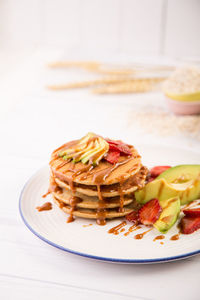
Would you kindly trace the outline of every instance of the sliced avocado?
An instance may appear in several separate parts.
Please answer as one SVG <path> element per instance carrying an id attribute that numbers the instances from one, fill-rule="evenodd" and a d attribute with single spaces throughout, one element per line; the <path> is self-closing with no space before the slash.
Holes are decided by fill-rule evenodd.
<path id="1" fill-rule="evenodd" d="M 189 185 L 186 190 L 186 191 L 180 194 L 180 198 L 181 202 L 182 205 L 190 202 L 200 197 L 200 165 L 178 165 L 167 170 L 158 176 L 157 179 L 164 179 L 170 184 L 172 188 L 179 189 L 180 189 L 182 185 L 187 184 Z"/>
<path id="2" fill-rule="evenodd" d="M 95 147 L 91 151 L 87 152 L 83 159 L 81 160 L 84 164 L 91 160 L 93 164 L 93 165 L 97 165 L 98 163 L 106 152 L 109 150 L 109 146 L 107 142 L 103 139 L 100 136 L 95 142 Z"/>
<path id="3" fill-rule="evenodd" d="M 69 148 L 60 152 L 59 155 L 61 157 L 65 156 L 72 157 L 73 154 L 76 153 L 83 151 L 84 151 L 84 149 L 86 146 L 86 144 L 77 145 L 79 144 L 76 145 L 76 146 Z"/>
<path id="4" fill-rule="evenodd" d="M 78 154 L 80 153 L 81 155 L 81 152 L 85 151 L 85 149 L 89 140 L 95 136 L 95 134 L 90 132 L 82 138 L 78 141 L 77 140 L 77 144 L 65 150 L 60 152 L 59 155 L 59 156 L 63 157 L 61 156 L 68 156 L 68 158 L 71 158 L 74 153 Z"/>
<path id="5" fill-rule="evenodd" d="M 84 153 L 84 154 L 81 158 L 82 163 L 84 163 L 84 164 L 88 162 L 90 158 L 91 157 L 92 157 L 94 153 L 99 152 L 101 148 L 99 144 L 98 140 L 95 140 L 94 147 L 89 151 Z"/>
<path id="6" fill-rule="evenodd" d="M 199 175 L 200 177 L 200 165 L 177 165 L 179 166 L 172 167 L 168 169 L 162 173 L 156 178 L 158 179 L 163 178 L 169 183 L 181 183 L 186 182 L 192 179 L 196 179 Z"/>
<path id="7" fill-rule="evenodd" d="M 84 159 L 85 155 L 91 151 L 94 151 L 90 149 L 93 149 L 94 145 L 94 141 L 91 142 L 90 142 L 88 146 L 81 151 L 77 153 L 72 155 L 73 161 L 73 162 L 77 163 L 75 162 L 78 162 L 82 160 L 83 157 Z"/>
<path id="8" fill-rule="evenodd" d="M 72 146 L 65 150 L 59 153 L 59 156 L 64 158 L 65 159 L 72 159 L 74 163 L 76 163 L 80 161 L 85 164 L 89 161 L 94 165 L 97 165 L 100 160 L 105 154 L 109 149 L 109 145 L 105 139 L 104 139 L 100 136 L 98 136 L 93 133 L 88 133 L 86 136 L 81 139 L 73 146 Z"/>
<path id="9" fill-rule="evenodd" d="M 154 198 L 158 198 L 160 202 L 167 199 L 174 197 L 179 197 L 181 202 L 181 205 L 185 204 L 196 199 L 198 199 L 200 191 L 200 180 L 196 179 L 197 180 L 191 180 L 187 182 L 180 184 L 171 184 L 167 182 L 164 178 L 162 178 L 154 180 L 146 185 L 142 189 L 135 192 L 135 197 L 137 202 L 142 203 L 144 204 Z"/>
<path id="10" fill-rule="evenodd" d="M 97 137 L 97 135 L 91 132 L 89 132 L 89 133 L 79 140 L 78 145 L 80 145 L 81 148 L 83 144 L 83 147 L 89 143 L 87 142 L 91 142 L 94 137 Z"/>
<path id="11" fill-rule="evenodd" d="M 103 157 L 109 150 L 109 145 L 107 141 L 102 138 L 98 138 L 100 139 L 98 140 L 100 144 L 101 148 L 101 149 L 98 153 L 93 155 L 92 158 L 93 163 L 94 165 L 98 165 L 99 162 Z"/>
<path id="12" fill-rule="evenodd" d="M 179 191 L 173 188 L 167 183 L 165 179 L 160 179 L 158 180 L 154 180 L 151 182 L 147 184 L 141 189 L 135 192 L 135 195 L 136 201 L 143 204 L 149 201 L 154 198 L 156 198 L 160 200 L 160 201 L 168 199 L 174 197 L 176 197 Z"/>
<path id="13" fill-rule="evenodd" d="M 163 233 L 166 233 L 174 224 L 176 222 L 180 212 L 180 201 L 179 197 L 174 197 L 160 202 L 160 206 L 161 205 L 163 210 L 161 213 L 159 218 L 153 225 L 156 229 Z"/>

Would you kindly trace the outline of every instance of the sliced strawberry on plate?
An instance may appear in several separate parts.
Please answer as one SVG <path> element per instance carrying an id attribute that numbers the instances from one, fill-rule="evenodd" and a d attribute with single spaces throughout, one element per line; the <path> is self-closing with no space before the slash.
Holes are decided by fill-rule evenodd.
<path id="1" fill-rule="evenodd" d="M 138 211 L 133 211 L 124 217 L 130 222 L 134 223 L 138 223 Z"/>
<path id="2" fill-rule="evenodd" d="M 192 209 L 184 209 L 183 212 L 186 216 L 191 217 L 200 217 L 200 208 L 194 208 Z"/>
<path id="3" fill-rule="evenodd" d="M 120 156 L 120 152 L 118 151 L 110 151 L 110 149 L 106 157 L 105 156 L 105 160 L 112 164 L 114 164 L 118 162 Z"/>
<path id="4" fill-rule="evenodd" d="M 151 170 L 150 168 L 150 173 L 151 177 L 155 178 L 157 177 L 162 173 L 168 169 L 172 167 L 170 166 L 157 166 L 153 167 Z"/>
<path id="5" fill-rule="evenodd" d="M 158 219 L 162 210 L 162 209 L 158 200 L 159 199 L 154 198 L 142 206 L 139 211 L 139 219 L 142 224 L 147 225 L 153 225 Z"/>
<path id="6" fill-rule="evenodd" d="M 190 217 L 186 216 L 182 218 L 180 224 L 181 232 L 184 234 L 190 234 L 199 229 L 200 227 L 200 217 Z"/>

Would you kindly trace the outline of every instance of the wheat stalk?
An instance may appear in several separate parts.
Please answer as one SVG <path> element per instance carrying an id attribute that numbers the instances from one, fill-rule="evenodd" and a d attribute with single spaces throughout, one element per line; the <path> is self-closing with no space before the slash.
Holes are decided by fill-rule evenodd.
<path id="1" fill-rule="evenodd" d="M 115 84 L 125 82 L 131 80 L 128 78 L 121 78 L 112 77 L 108 78 L 104 78 L 96 80 L 85 81 L 75 82 L 65 84 L 57 85 L 51 85 L 47 86 L 48 89 L 53 90 L 63 90 L 80 88 L 84 88 L 94 86 L 106 85 L 111 84 Z"/>
<path id="2" fill-rule="evenodd" d="M 94 70 L 98 68 L 99 68 L 100 63 L 96 62 L 88 61 L 59 61 L 51 63 L 50 64 L 49 62 L 48 67 L 53 68 L 70 68 L 74 67 L 77 68 L 81 68 L 89 70 Z"/>
<path id="3" fill-rule="evenodd" d="M 49 62 L 48 67 L 53 68 L 73 68 L 71 67 L 85 69 L 89 71 L 97 73 L 107 75 L 124 76 L 129 76 L 139 72 L 146 72 L 166 71 L 170 71 L 174 70 L 174 66 L 166 66 L 152 65 L 136 64 L 132 64 L 129 68 L 121 67 L 120 67 L 116 65 L 111 65 L 94 61 L 58 61 L 56 62 L 50 63 Z"/>
<path id="4" fill-rule="evenodd" d="M 128 80 L 127 82 L 123 82 L 114 84 L 112 84 L 94 89 L 92 91 L 93 93 L 98 94 L 115 94 L 134 93 L 139 93 L 151 91 L 155 89 L 158 85 L 158 83 L 159 83 L 165 79 L 161 78 L 150 78 L 148 79 L 138 79 Z"/>

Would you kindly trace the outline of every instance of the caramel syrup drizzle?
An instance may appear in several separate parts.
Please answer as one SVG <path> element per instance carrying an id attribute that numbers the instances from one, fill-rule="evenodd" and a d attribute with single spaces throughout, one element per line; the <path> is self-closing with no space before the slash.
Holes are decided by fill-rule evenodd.
<path id="1" fill-rule="evenodd" d="M 88 227 L 94 225 L 91 223 L 89 224 L 81 225 L 84 227 Z"/>
<path id="2" fill-rule="evenodd" d="M 174 241 L 179 239 L 180 237 L 180 232 L 177 234 L 173 235 L 170 239 L 170 240 Z"/>
<path id="3" fill-rule="evenodd" d="M 42 205 L 35 208 L 40 212 L 43 211 L 51 210 L 52 208 L 52 203 L 51 202 L 47 202 Z"/>
<path id="4" fill-rule="evenodd" d="M 92 179 L 94 183 L 99 184 L 97 183 L 102 184 L 103 184 L 109 175 L 115 170 L 122 165 L 123 165 L 134 159 L 133 157 L 128 157 L 130 158 L 126 159 L 123 161 L 117 163 L 112 166 L 110 166 L 106 168 L 103 170 L 101 170 L 95 173 L 94 174 Z"/>
<path id="5" fill-rule="evenodd" d="M 150 228 L 150 229 L 140 234 L 135 235 L 134 238 L 137 239 L 142 239 L 144 236 L 146 234 L 152 230 L 154 229 L 152 228 Z"/>
<path id="6" fill-rule="evenodd" d="M 105 169 L 95 173 L 93 176 L 93 182 L 97 184 L 97 189 L 99 200 L 99 206 L 97 210 L 97 224 L 101 225 L 105 225 L 106 223 L 106 204 L 104 200 L 103 199 L 100 187 L 101 182 L 105 182 L 106 178 L 116 169 L 120 166 L 128 162 L 134 158 L 131 157 L 121 162 L 117 163 L 113 166 L 109 167 Z M 123 212 L 124 202 L 124 197 L 122 189 L 122 184 L 120 181 L 118 190 L 120 197 L 120 205 L 119 212 Z"/>
<path id="7" fill-rule="evenodd" d="M 195 200 L 194 200 L 183 207 L 181 210 L 182 211 L 186 209 L 195 207 L 196 205 L 200 205 L 199 199 Z"/>
<path id="8" fill-rule="evenodd" d="M 44 198 L 48 195 L 52 193 L 53 192 L 60 192 L 62 190 L 57 184 L 55 180 L 55 177 L 52 175 L 50 179 L 49 187 L 47 193 L 46 193 L 43 195 L 41 196 Z"/>
<path id="9" fill-rule="evenodd" d="M 107 232 L 110 234 L 118 235 L 120 230 L 125 226 L 127 225 L 126 221 L 123 221 L 123 222 L 112 228 Z"/>
<path id="10" fill-rule="evenodd" d="M 76 208 L 77 204 L 78 203 L 80 202 L 78 198 L 78 197 L 75 196 L 76 190 L 73 180 L 74 180 L 74 176 L 76 176 L 76 173 L 73 173 L 75 165 L 76 164 L 71 164 L 72 175 L 69 179 L 68 181 L 69 183 L 70 188 L 72 192 L 72 196 L 69 201 L 70 201 L 70 214 L 67 220 L 67 223 L 70 223 L 74 221 L 75 219 L 73 215 L 74 212 Z"/>
<path id="11" fill-rule="evenodd" d="M 100 225 L 105 225 L 106 223 L 106 217 L 107 213 L 106 208 L 106 204 L 102 196 L 101 189 L 100 185 L 98 183 L 97 187 L 99 202 L 98 201 L 97 216 L 97 224 Z"/>
<path id="12" fill-rule="evenodd" d="M 57 170 L 61 168 L 65 165 L 69 163 L 71 161 L 69 160 L 65 160 L 54 169 Z"/>
<path id="13" fill-rule="evenodd" d="M 153 241 L 165 239 L 165 236 L 163 235 L 160 235 L 156 236 L 153 240 Z"/>
<path id="14" fill-rule="evenodd" d="M 78 202 L 79 204 L 82 200 L 81 198 L 77 197 L 73 194 L 71 198 L 69 199 L 70 209 L 70 214 L 67 220 L 67 223 L 73 222 L 75 220 L 73 214 L 76 209 Z"/>
<path id="15" fill-rule="evenodd" d="M 128 236 L 131 232 L 138 230 L 142 227 L 140 226 L 139 226 L 136 224 L 135 224 L 131 226 L 125 234 L 124 232 L 124 236 Z"/>
<path id="16" fill-rule="evenodd" d="M 123 212 L 124 210 L 124 194 L 122 188 L 122 184 L 120 181 L 119 185 L 119 189 L 118 190 L 120 197 L 120 203 L 119 212 Z"/>

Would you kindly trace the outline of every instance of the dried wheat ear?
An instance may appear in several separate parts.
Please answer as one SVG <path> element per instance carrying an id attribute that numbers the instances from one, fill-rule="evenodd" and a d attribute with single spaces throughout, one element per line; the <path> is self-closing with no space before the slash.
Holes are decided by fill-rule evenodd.
<path id="1" fill-rule="evenodd" d="M 53 68 L 79 68 L 88 69 L 90 70 L 98 68 L 100 64 L 98 62 L 86 61 L 85 62 L 81 61 L 59 61 L 51 63 L 50 64 L 49 62 L 48 67 Z"/>
<path id="2" fill-rule="evenodd" d="M 94 93 L 113 93 L 109 91 L 119 91 L 123 92 L 123 90 L 128 92 L 128 90 L 135 92 L 146 91 L 148 91 L 154 85 L 164 80 L 164 78 L 156 78 L 142 79 L 138 79 L 123 77 L 118 78 L 111 76 L 113 77 L 104 78 L 96 80 L 85 81 L 68 83 L 67 84 L 55 85 L 51 85 L 47 86 L 48 89 L 53 90 L 63 90 L 81 88 L 100 86 L 99 88 L 93 90 Z"/>
<path id="3" fill-rule="evenodd" d="M 162 82 L 165 79 L 161 78 L 150 78 L 148 79 L 138 79 L 128 80 L 120 83 L 107 85 L 107 86 L 100 87 L 92 90 L 93 93 L 98 94 L 114 94 L 133 93 L 141 93 L 150 91 L 158 89 L 158 83 Z"/>
<path id="4" fill-rule="evenodd" d="M 65 84 L 57 85 L 50 85 L 46 88 L 53 90 L 74 89 L 77 88 L 82 88 L 94 86 L 99 86 L 103 85 L 119 83 L 124 82 L 131 79 L 124 77 L 117 78 L 113 76 L 111 77 L 110 77 L 94 80 L 87 81 L 73 82 Z"/>

